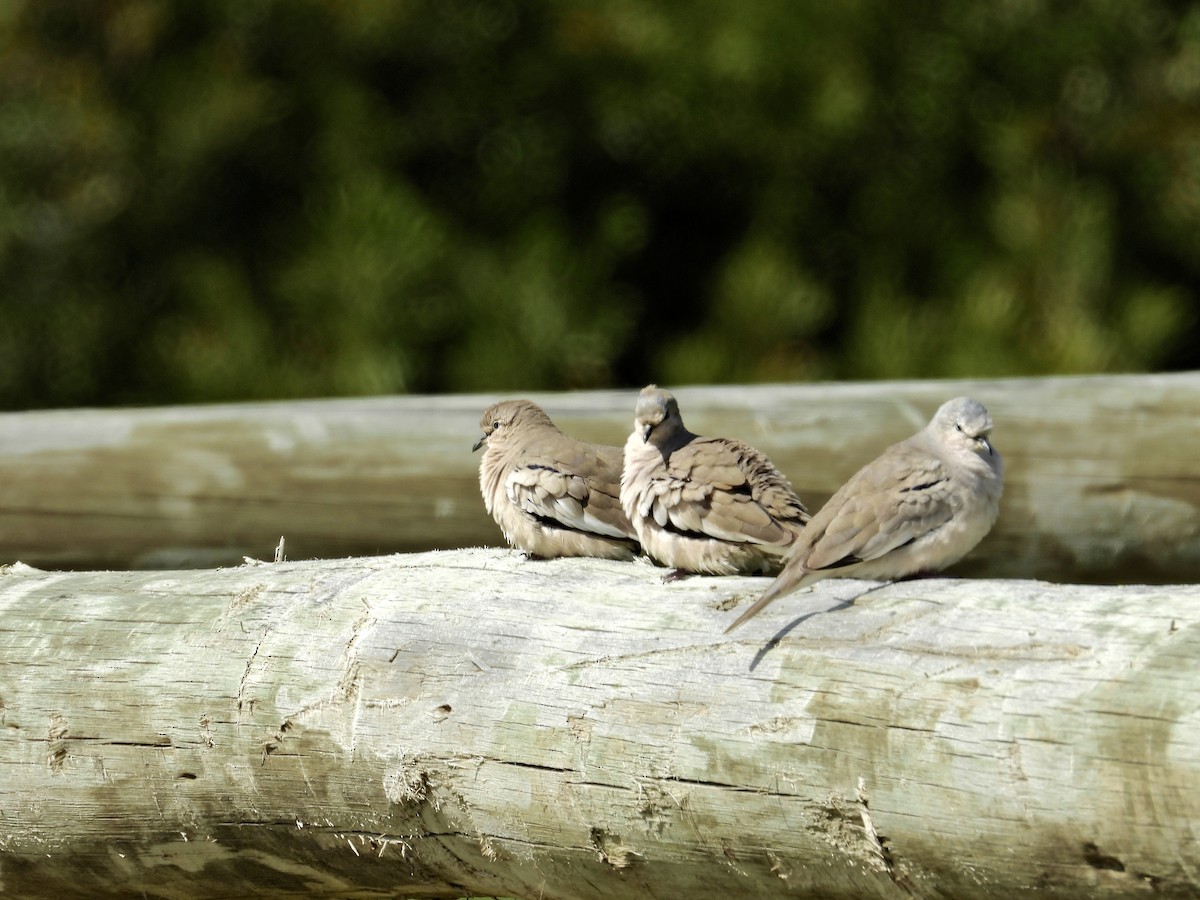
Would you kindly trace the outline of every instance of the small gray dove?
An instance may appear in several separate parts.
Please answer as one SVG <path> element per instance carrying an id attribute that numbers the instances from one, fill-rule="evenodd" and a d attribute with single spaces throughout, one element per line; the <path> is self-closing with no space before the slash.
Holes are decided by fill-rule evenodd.
<path id="1" fill-rule="evenodd" d="M 621 503 L 646 553 L 662 565 L 674 568 L 667 581 L 695 572 L 722 575 L 774 570 L 810 516 L 788 481 L 763 453 L 738 440 L 700 437 L 686 430 L 675 397 L 651 384 L 641 391 L 636 407 L 634 428 L 624 448 L 624 468 L 621 481 Z"/>
<path id="2" fill-rule="evenodd" d="M 542 408 L 527 400 L 508 400 L 491 405 L 480 418 L 483 435 L 472 449 L 488 444 L 480 463 L 480 488 L 487 510 L 499 524 L 508 543 L 535 557 L 589 556 L 625 560 L 635 559 L 638 549 L 635 533 L 620 506 L 619 492 L 622 453 L 619 447 L 595 445 L 572 438 L 558 429 Z"/>
<path id="3" fill-rule="evenodd" d="M 984 538 L 997 518 L 1003 485 L 1003 461 L 988 439 L 994 424 L 986 408 L 973 399 L 962 397 L 945 402 L 922 431 L 892 446 L 850 478 L 809 523 L 791 551 L 783 569 L 759 599 L 725 630 L 728 634 L 780 596 L 828 576 L 891 580 L 940 570 L 960 560 Z"/>

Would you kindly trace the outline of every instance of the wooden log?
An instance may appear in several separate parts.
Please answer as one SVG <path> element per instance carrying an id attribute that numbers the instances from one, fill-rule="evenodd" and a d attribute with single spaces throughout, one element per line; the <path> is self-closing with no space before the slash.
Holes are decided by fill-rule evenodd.
<path id="1" fill-rule="evenodd" d="M 575 560 L 531 562 L 508 550 L 481 550 L 163 573 L 46 573 L 19 566 L 0 571 L 0 892 L 19 897 L 456 897 L 479 894 L 554 898 L 787 896 L 824 898 L 1194 896 L 1200 891 L 1200 586 L 1085 587 L 1029 581 L 930 579 L 878 587 L 859 581 L 826 581 L 781 602 L 729 639 L 721 626 L 765 584 L 762 578 L 695 578 L 667 585 L 650 564 Z"/>
<path id="2" fill-rule="evenodd" d="M 477 487 L 478 456 L 471 454 L 481 412 L 496 396 L 390 397 L 386 398 L 156 409 L 58 411 L 0 415 L 0 559 L 53 568 L 153 568 L 238 564 L 243 556 L 268 557 L 283 534 L 291 559 L 500 544 L 500 530 L 485 514 Z M 954 571 L 961 574 L 1100 582 L 1200 581 L 1200 373 L 981 381 L 678 388 L 686 421 L 697 433 L 744 438 L 772 456 L 814 511 L 850 475 L 889 444 L 917 430 L 944 399 L 968 392 L 989 405 L 997 422 L 995 441 L 1009 465 L 1000 521 L 990 537 Z M 588 439 L 621 444 L 631 427 L 635 390 L 534 396 L 564 429 Z"/>

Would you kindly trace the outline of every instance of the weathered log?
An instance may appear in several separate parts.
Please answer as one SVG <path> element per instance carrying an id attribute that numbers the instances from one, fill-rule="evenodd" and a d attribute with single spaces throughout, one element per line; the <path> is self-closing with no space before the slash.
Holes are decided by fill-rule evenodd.
<path id="1" fill-rule="evenodd" d="M 353 560 L 255 565 L 205 572 L 47 573 L 16 566 L 0 573 L 0 891 L 23 898 L 302 896 L 736 897 L 992 897 L 1195 896 L 1200 890 L 1200 586 L 1085 587 L 1026 581 L 930 579 L 877 587 L 861 581 L 828 581 L 779 602 L 731 639 L 720 634 L 735 609 L 762 588 L 763 578 L 694 578 L 666 585 L 651 565 L 584 560 L 530 561 L 504 550 L 468 550 Z"/>
<path id="2" fill-rule="evenodd" d="M 500 529 L 486 516 L 477 490 L 477 457 L 470 453 L 482 411 L 495 395 L 391 398 L 135 410 L 40 412 L 0 415 L 0 559 L 46 567 L 123 568 L 235 564 L 245 555 L 262 557 L 285 535 L 290 558 L 342 556 L 501 543 Z M 1000 521 L 990 537 L 954 571 L 961 574 L 1103 582 L 1200 581 L 1200 373 L 1183 374 L 1013 380 L 690 388 L 677 389 L 687 423 L 699 433 L 738 437 L 759 446 L 781 467 L 814 510 L 852 473 L 891 443 L 915 431 L 944 399 L 967 392 L 988 404 L 997 422 L 995 441 L 1009 463 Z M 564 429 L 588 439 L 620 444 L 630 429 L 635 390 L 534 396 Z"/>

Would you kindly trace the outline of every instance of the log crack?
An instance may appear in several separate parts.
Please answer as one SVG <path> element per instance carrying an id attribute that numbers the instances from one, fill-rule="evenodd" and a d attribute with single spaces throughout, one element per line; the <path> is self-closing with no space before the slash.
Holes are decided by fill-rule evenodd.
<path id="1" fill-rule="evenodd" d="M 895 884 L 911 896 L 918 898 L 922 896 L 908 878 L 899 868 L 892 852 L 887 845 L 889 840 L 877 830 L 869 806 L 869 798 L 864 778 L 859 777 L 856 791 L 856 799 L 862 824 L 862 828 L 868 842 L 871 855 L 876 861 L 877 867 L 888 875 Z"/>
<path id="2" fill-rule="evenodd" d="M 59 712 L 51 712 L 49 719 L 47 738 L 47 762 L 52 773 L 59 773 L 64 769 L 68 753 L 68 742 L 69 724 L 66 718 Z"/>
<path id="3" fill-rule="evenodd" d="M 621 840 L 621 836 L 598 826 L 593 826 L 590 830 L 590 841 L 593 848 L 599 855 L 600 860 L 615 869 L 624 869 L 638 862 L 644 861 L 645 855 L 624 844 Z"/>

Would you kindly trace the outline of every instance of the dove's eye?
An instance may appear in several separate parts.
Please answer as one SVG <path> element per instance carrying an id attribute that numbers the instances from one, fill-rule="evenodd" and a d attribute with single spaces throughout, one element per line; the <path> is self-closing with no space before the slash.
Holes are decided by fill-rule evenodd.
<path id="1" fill-rule="evenodd" d="M 957 431 L 961 433 L 963 429 L 960 423 L 955 425 L 956 431 Z"/>
<path id="2" fill-rule="evenodd" d="M 497 420 L 492 422 L 492 429 L 497 430 L 501 425 L 501 421 Z"/>

